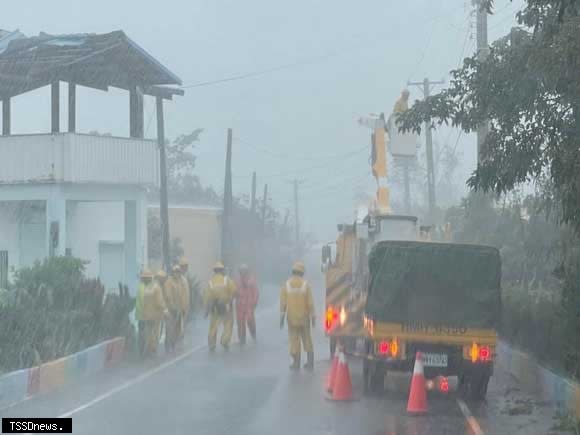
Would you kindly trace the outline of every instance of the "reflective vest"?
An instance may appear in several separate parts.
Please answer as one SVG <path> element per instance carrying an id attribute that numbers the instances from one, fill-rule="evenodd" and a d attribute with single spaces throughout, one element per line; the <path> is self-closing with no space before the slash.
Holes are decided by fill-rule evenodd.
<path id="1" fill-rule="evenodd" d="M 287 313 L 288 324 L 292 326 L 299 326 L 309 322 L 310 318 L 314 316 L 314 311 L 311 290 L 306 280 L 294 277 L 287 281 L 281 292 L 281 311 Z"/>
<path id="2" fill-rule="evenodd" d="M 231 310 L 231 304 L 235 290 L 233 283 L 229 280 L 227 276 L 223 276 L 223 283 L 217 283 L 213 282 L 220 276 L 215 276 L 208 282 L 208 288 L 206 292 L 206 305 L 210 311 L 221 315 Z"/>

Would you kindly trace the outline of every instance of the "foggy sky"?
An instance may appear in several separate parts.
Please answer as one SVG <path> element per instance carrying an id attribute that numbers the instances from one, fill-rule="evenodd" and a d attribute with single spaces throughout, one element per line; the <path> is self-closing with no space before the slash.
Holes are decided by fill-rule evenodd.
<path id="1" fill-rule="evenodd" d="M 42 31 L 53 34 L 76 33 L 102 33 L 121 30 L 180 77 L 186 86 L 290 64 L 299 65 L 242 80 L 186 89 L 186 95 L 166 104 L 166 134 L 171 138 L 199 127 L 205 129 L 197 148 L 198 162 L 196 170 L 203 182 L 222 192 L 226 133 L 228 127 L 234 128 L 234 190 L 236 194 L 249 192 L 251 171 L 258 171 L 259 192 L 267 181 L 274 203 L 282 209 L 293 207 L 292 178 L 304 179 L 301 191 L 302 230 L 315 232 L 322 240 L 333 239 L 337 221 L 352 221 L 354 185 L 374 194 L 374 181 L 370 175 L 367 150 L 342 159 L 335 156 L 361 149 L 370 143 L 369 131 L 355 123 L 359 116 L 374 112 L 389 112 L 408 79 L 418 81 L 427 76 L 433 80 L 448 79 L 448 71 L 459 66 L 462 53 L 467 56 L 474 51 L 475 24 L 470 0 L 368 0 L 364 2 L 307 0 L 289 2 L 200 0 L 166 0 L 162 2 L 127 0 L 54 0 L 4 3 L 0 28 L 8 30 L 19 29 L 29 37 Z M 117 89 L 107 93 L 81 88 L 77 91 L 78 131 L 95 130 L 128 136 L 128 94 Z M 13 99 L 13 134 L 50 131 L 50 90 L 46 88 Z M 508 32 L 515 22 L 514 13 L 522 1 L 497 0 L 496 15 L 489 17 L 489 42 Z M 465 178 L 475 166 L 476 145 L 474 136 L 462 136 L 459 145 L 462 155 L 461 178 Z M 147 137 L 155 137 L 154 100 L 145 97 L 145 127 Z M 435 134 L 435 140 L 456 142 L 458 133 L 443 129 Z M 419 90 L 411 87 L 411 100 L 422 98 Z M 63 107 L 66 94 L 62 91 Z"/>

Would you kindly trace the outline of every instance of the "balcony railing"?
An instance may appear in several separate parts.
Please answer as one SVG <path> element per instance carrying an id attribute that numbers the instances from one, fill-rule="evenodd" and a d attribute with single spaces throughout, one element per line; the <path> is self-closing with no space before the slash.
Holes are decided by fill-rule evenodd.
<path id="1" fill-rule="evenodd" d="M 0 184 L 55 182 L 147 185 L 158 185 L 159 175 L 159 165 L 158 148 L 155 141 L 139 139 L 67 133 L 57 134 L 21 135 L 0 136 Z"/>

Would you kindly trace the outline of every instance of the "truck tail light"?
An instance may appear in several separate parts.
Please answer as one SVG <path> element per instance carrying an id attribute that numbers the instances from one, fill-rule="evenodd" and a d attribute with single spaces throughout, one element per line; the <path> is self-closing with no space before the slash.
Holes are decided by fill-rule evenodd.
<path id="1" fill-rule="evenodd" d="M 492 350 L 490 346 L 486 345 L 478 345 L 477 343 L 473 343 L 469 349 L 469 358 L 472 363 L 481 362 L 486 362 L 491 361 L 492 357 Z"/>
<path id="2" fill-rule="evenodd" d="M 448 393 L 449 391 L 449 385 L 448 378 L 446 377 L 441 377 L 439 380 L 439 390 L 443 393 Z"/>
<path id="3" fill-rule="evenodd" d="M 378 350 L 379 354 L 383 355 L 387 355 L 389 351 L 390 345 L 388 341 L 382 341 L 379 343 Z"/>
<path id="4" fill-rule="evenodd" d="M 469 355 L 471 359 L 472 364 L 473 363 L 477 362 L 479 355 L 479 348 L 477 344 L 475 343 L 473 343 L 470 350 Z"/>
<path id="5" fill-rule="evenodd" d="M 479 349 L 479 360 L 482 361 L 490 361 L 491 359 L 491 351 L 489 347 L 490 346 L 480 346 Z"/>
<path id="6" fill-rule="evenodd" d="M 397 356 L 399 351 L 399 347 L 397 339 L 393 339 L 390 344 L 390 352 L 392 357 L 396 357 Z"/>
<path id="7" fill-rule="evenodd" d="M 333 327 L 335 322 L 338 318 L 338 314 L 331 305 L 327 309 L 325 319 L 325 328 L 328 333 L 332 328 Z"/>
<path id="8" fill-rule="evenodd" d="M 347 313 L 343 305 L 340 312 L 340 316 L 339 318 L 341 327 L 342 326 L 346 323 L 347 317 Z"/>
<path id="9" fill-rule="evenodd" d="M 377 347 L 377 350 L 380 355 L 386 356 L 390 355 L 392 357 L 396 357 L 399 352 L 399 345 L 397 339 L 393 339 L 391 340 L 384 340 L 379 343 Z"/>

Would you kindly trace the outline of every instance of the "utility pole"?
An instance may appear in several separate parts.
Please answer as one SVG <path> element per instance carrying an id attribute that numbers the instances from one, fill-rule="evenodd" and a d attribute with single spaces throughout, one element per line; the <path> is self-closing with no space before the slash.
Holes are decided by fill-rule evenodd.
<path id="1" fill-rule="evenodd" d="M 251 199 L 250 206 L 252 216 L 255 216 L 254 215 L 256 211 L 256 172 L 254 171 L 252 175 Z"/>
<path id="2" fill-rule="evenodd" d="M 489 52 L 488 39 L 488 32 L 487 11 L 483 5 L 483 0 L 472 0 L 472 4 L 476 9 L 476 34 L 477 56 L 478 61 L 481 62 L 485 61 Z M 489 128 L 487 120 L 485 120 L 478 125 L 477 134 L 478 163 L 482 162 L 485 151 L 485 141 Z"/>
<path id="3" fill-rule="evenodd" d="M 426 148 L 427 166 L 428 201 L 430 218 L 433 221 L 435 212 L 436 202 L 435 182 L 434 169 L 433 146 L 432 134 L 432 130 L 429 123 L 425 123 Z M 408 86 L 414 85 L 422 88 L 425 100 L 430 96 L 431 86 L 436 85 L 444 84 L 444 81 L 430 81 L 427 77 L 421 82 L 408 82 Z"/>
<path id="4" fill-rule="evenodd" d="M 299 182 L 296 178 L 294 181 L 294 198 L 295 220 L 295 241 L 297 246 L 299 245 L 300 233 L 299 209 L 298 196 L 298 190 Z"/>
<path id="5" fill-rule="evenodd" d="M 404 158 L 403 163 L 404 188 L 404 201 L 405 213 L 410 214 L 411 210 L 410 191 L 409 162 L 408 158 Z"/>
<path id="6" fill-rule="evenodd" d="M 227 145 L 225 171 L 225 173 L 223 207 L 222 224 L 222 241 L 221 245 L 222 251 L 222 259 L 226 267 L 231 267 L 232 232 L 231 228 L 232 214 L 232 204 L 233 200 L 232 189 L 232 176 L 231 172 L 232 156 L 232 129 L 229 127 L 227 137 Z"/>
<path id="7" fill-rule="evenodd" d="M 268 193 L 268 186 L 266 183 L 264 186 L 264 190 L 262 204 L 261 220 L 262 226 L 262 232 L 265 233 L 265 229 L 266 209 Z"/>
<path id="8" fill-rule="evenodd" d="M 294 195 L 294 207 L 295 229 L 295 248 L 297 258 L 300 254 L 300 227 L 299 204 L 299 195 L 298 191 L 299 185 L 305 181 L 296 179 L 293 181 Z"/>
<path id="9" fill-rule="evenodd" d="M 160 215 L 162 235 L 162 251 L 164 268 L 169 275 L 171 268 L 171 264 L 169 244 L 170 237 L 169 232 L 168 200 L 167 183 L 166 147 L 165 145 L 164 124 L 163 101 L 162 97 L 156 96 L 157 129 L 158 142 L 160 161 Z"/>

